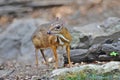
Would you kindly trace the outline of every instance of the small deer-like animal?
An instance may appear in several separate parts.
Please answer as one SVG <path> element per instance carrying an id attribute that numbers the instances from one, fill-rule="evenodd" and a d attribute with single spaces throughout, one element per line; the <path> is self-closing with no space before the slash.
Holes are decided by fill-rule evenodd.
<path id="1" fill-rule="evenodd" d="M 55 66 L 55 68 L 58 68 L 58 60 L 57 51 L 56 51 L 59 46 L 66 46 L 66 48 L 68 59 L 69 66 L 71 67 L 70 52 L 70 43 L 72 40 L 72 38 L 67 28 L 65 27 L 64 27 L 63 23 L 60 19 L 56 19 L 58 20 L 53 21 L 53 23 L 44 24 L 39 26 L 39 28 L 34 32 L 32 37 L 32 41 L 35 47 L 36 64 L 37 67 L 38 65 L 38 51 L 40 48 L 40 51 L 47 65 L 48 63 L 45 57 L 44 53 L 44 49 L 49 48 L 51 48 L 53 52 L 55 61 L 56 61 Z"/>

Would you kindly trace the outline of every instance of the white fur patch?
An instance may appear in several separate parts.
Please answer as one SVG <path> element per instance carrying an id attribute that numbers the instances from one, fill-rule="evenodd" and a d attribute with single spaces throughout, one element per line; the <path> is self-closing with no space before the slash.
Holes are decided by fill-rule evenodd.
<path id="1" fill-rule="evenodd" d="M 59 44 L 64 45 L 64 42 L 59 38 L 58 37 L 59 41 Z"/>
<path id="2" fill-rule="evenodd" d="M 71 42 L 63 36 L 64 35 L 58 34 L 56 35 L 68 42 Z"/>

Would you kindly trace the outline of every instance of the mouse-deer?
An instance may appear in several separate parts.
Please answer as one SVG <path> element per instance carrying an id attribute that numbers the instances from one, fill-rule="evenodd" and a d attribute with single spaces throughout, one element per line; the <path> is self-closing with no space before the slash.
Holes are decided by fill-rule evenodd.
<path id="1" fill-rule="evenodd" d="M 49 48 L 51 48 L 53 52 L 55 61 L 56 61 L 55 66 L 55 68 L 58 68 L 58 60 L 57 51 L 56 51 L 59 46 L 66 46 L 66 51 L 67 53 L 69 66 L 71 67 L 70 52 L 70 43 L 72 40 L 72 38 L 67 28 L 65 26 L 64 28 L 63 22 L 59 19 L 56 20 L 51 23 L 40 25 L 39 28 L 37 28 L 35 32 L 34 32 L 32 37 L 32 41 L 35 47 L 36 64 L 38 67 L 38 51 L 39 49 L 46 63 L 48 64 L 48 63 L 45 57 L 44 53 L 44 49 Z"/>

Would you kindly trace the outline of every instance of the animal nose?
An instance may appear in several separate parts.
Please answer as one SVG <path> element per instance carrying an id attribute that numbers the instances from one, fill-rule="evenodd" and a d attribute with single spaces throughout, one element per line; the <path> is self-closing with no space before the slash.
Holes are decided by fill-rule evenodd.
<path id="1" fill-rule="evenodd" d="M 47 34 L 51 34 L 51 31 L 47 31 Z"/>

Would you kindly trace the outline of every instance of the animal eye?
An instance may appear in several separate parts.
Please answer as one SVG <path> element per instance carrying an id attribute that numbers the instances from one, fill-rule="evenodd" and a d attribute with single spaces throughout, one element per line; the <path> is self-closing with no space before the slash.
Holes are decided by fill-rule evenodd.
<path id="1" fill-rule="evenodd" d="M 56 29 L 60 29 L 61 26 L 57 25 L 59 26 L 56 26 Z"/>

